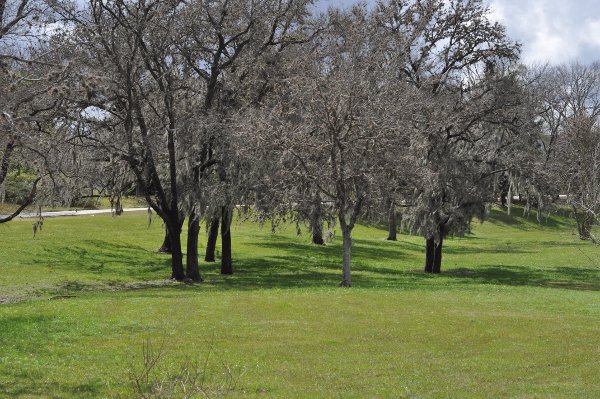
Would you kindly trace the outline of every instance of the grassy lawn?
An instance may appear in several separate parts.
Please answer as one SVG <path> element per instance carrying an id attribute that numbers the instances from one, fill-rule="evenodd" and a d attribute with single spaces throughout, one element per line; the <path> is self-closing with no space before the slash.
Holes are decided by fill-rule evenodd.
<path id="1" fill-rule="evenodd" d="M 18 221 L 0 226 L 0 398 L 76 398 L 131 397 L 128 370 L 139 368 L 144 342 L 165 349 L 157 372 L 165 375 L 210 354 L 209 386 L 225 381 L 224 365 L 230 367 L 238 382 L 230 397 L 315 398 L 479 398 L 511 397 L 526 398 L 600 398 L 600 248 L 578 241 L 571 221 L 553 216 L 539 226 L 533 218 L 509 217 L 496 209 L 487 223 L 475 225 L 472 236 L 446 240 L 442 276 L 422 274 L 424 239 L 400 234 L 398 242 L 385 242 L 386 232 L 376 227 L 357 226 L 353 254 L 353 289 L 339 289 L 341 239 L 324 247 L 310 246 L 308 236 L 296 236 L 292 225 L 274 234 L 251 223 L 233 226 L 235 276 L 220 277 L 217 264 L 201 264 L 206 282 L 194 285 L 169 283 L 169 257 L 155 252 L 162 242 L 162 224 L 156 220 L 150 226 L 144 213 L 112 218 L 108 215 L 46 220 L 41 234 L 33 241 L 30 221 Z"/>

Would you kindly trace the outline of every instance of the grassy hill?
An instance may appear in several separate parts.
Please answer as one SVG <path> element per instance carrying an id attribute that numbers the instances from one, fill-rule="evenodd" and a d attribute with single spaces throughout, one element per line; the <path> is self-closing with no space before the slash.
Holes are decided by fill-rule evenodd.
<path id="1" fill-rule="evenodd" d="M 233 226 L 235 275 L 226 277 L 218 275 L 218 264 L 201 264 L 205 283 L 190 285 L 169 282 L 169 257 L 155 252 L 162 242 L 162 224 L 155 220 L 149 227 L 146 215 L 126 214 L 115 219 L 107 215 L 46 220 L 41 234 L 33 241 L 31 221 L 18 221 L 0 226 L 0 398 L 65 398 L 132 397 L 131 375 L 141 368 L 143 347 L 149 343 L 163 355 L 151 378 L 156 381 L 173 380 L 199 358 L 208 359 L 206 386 L 215 390 L 232 376 L 237 384 L 228 397 L 311 398 L 446 398 L 519 397 L 523 398 L 600 397 L 600 248 L 578 240 L 572 222 L 556 215 L 541 223 L 494 210 L 488 223 L 474 225 L 473 235 L 445 241 L 442 276 L 424 275 L 424 239 L 400 234 L 398 243 L 385 241 L 386 232 L 376 227 L 359 226 L 355 229 L 353 255 L 353 289 L 337 288 L 341 271 L 341 238 L 324 247 L 311 246 L 307 235 L 296 236 L 292 225 L 273 233 L 250 222 Z"/>

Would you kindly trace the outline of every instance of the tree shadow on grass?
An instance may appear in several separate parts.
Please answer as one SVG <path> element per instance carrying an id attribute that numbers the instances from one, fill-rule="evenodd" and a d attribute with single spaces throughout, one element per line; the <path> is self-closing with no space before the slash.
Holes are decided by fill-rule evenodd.
<path id="1" fill-rule="evenodd" d="M 545 269 L 534 269 L 521 266 L 507 265 L 492 265 L 479 267 L 475 269 L 460 268 L 447 270 L 443 272 L 443 276 L 462 280 L 467 283 L 501 285 L 558 288 L 577 290 L 589 290 L 596 291 L 600 290 L 600 270 L 591 268 L 569 267 L 560 267 Z"/>
<path id="2" fill-rule="evenodd" d="M 43 375 L 38 378 L 33 378 L 27 373 L 12 376 L 13 380 L 9 382 L 0 381 L 0 392 L 8 398 L 15 398 L 42 397 L 52 399 L 61 399 L 66 397 L 73 398 L 97 398 L 102 396 L 104 386 L 100 382 L 96 383 L 69 384 L 63 383 L 55 383 L 44 382 Z"/>
<path id="3" fill-rule="evenodd" d="M 256 249 L 256 256 L 236 256 L 234 246 L 234 276 L 221 276 L 219 259 L 214 263 L 201 263 L 201 270 L 208 287 L 215 289 L 231 289 L 244 290 L 280 288 L 336 287 L 341 279 L 341 242 L 320 246 L 300 242 L 296 239 L 282 236 L 272 235 L 245 244 Z M 170 275 L 170 256 L 158 254 L 138 246 L 118 245 L 100 240 L 87 240 L 80 246 L 62 248 L 48 251 L 50 263 L 60 263 L 60 267 L 75 272 L 70 280 L 77 281 L 77 270 L 88 276 L 95 276 L 99 284 L 110 284 L 111 280 L 120 281 L 139 281 L 155 279 L 167 279 Z M 388 287 L 433 286 L 437 284 L 436 277 L 420 272 L 424 247 L 413 242 L 401 240 L 396 242 L 359 239 L 355 239 L 352 254 L 354 285 L 367 288 Z M 596 269 L 558 268 L 545 270 L 515 266 L 480 266 L 473 269 L 458 269 L 444 270 L 442 277 L 447 277 L 459 284 L 481 284 L 524 285 L 574 289 L 597 290 L 600 285 L 600 278 Z M 479 253 L 535 253 L 535 248 L 509 245 L 487 246 L 446 246 L 444 250 L 447 255 L 464 255 Z M 94 289 L 93 285 L 71 284 L 67 281 L 63 286 L 57 287 L 61 293 Z M 203 285 L 177 285 L 178 289 L 202 289 Z M 406 269 L 406 263 L 411 263 L 417 268 Z"/>
<path id="4" fill-rule="evenodd" d="M 537 222 L 537 210 L 532 209 L 530 217 L 522 217 L 523 207 L 521 206 L 515 206 L 511 215 L 510 215 L 504 210 L 496 208 L 492 209 L 486 222 L 495 225 L 505 226 L 522 230 L 532 230 L 540 228 L 561 229 L 567 228 L 571 226 L 564 218 L 558 217 L 555 215 L 550 215 L 548 218 L 542 215 L 540 223 Z"/>
<path id="5" fill-rule="evenodd" d="M 339 283 L 341 271 L 341 249 L 339 245 L 315 246 L 280 237 L 275 240 L 255 242 L 253 246 L 270 250 L 274 255 L 248 259 L 239 259 L 235 264 L 236 275 L 221 281 L 217 278 L 214 282 L 217 286 L 241 289 L 269 288 L 318 287 L 331 287 Z M 402 288 L 415 284 L 421 287 L 423 284 L 436 285 L 436 276 L 419 271 L 423 256 L 421 246 L 416 252 L 413 243 L 360 240 L 355 240 L 353 251 L 353 280 L 356 286 L 369 288 L 397 286 Z M 538 269 L 529 267 L 506 265 L 476 267 L 472 269 L 450 269 L 442 273 L 441 278 L 447 277 L 459 284 L 483 284 L 561 288 L 579 290 L 600 290 L 600 270 L 591 268 L 561 267 Z M 516 254 L 535 253 L 535 248 L 501 245 L 490 248 L 477 246 L 469 248 L 445 247 L 447 254 L 495 253 Z M 401 263 L 406 265 L 407 261 L 419 266 L 416 271 L 397 264 Z M 218 273 L 216 266 L 209 274 Z"/>
<path id="6" fill-rule="evenodd" d="M 170 272 L 170 255 L 157 254 L 135 245 L 131 246 L 113 243 L 100 240 L 86 240 L 80 245 L 45 250 L 44 263 L 75 273 L 83 273 L 96 275 L 102 278 L 146 278 L 154 275 L 159 276 L 163 273 Z"/>

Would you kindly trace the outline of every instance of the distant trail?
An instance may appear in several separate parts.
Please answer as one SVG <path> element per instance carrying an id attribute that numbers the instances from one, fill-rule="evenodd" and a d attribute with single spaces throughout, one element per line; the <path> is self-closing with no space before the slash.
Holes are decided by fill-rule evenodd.
<path id="1" fill-rule="evenodd" d="M 42 212 L 41 216 L 45 218 L 59 217 L 70 216 L 78 216 L 100 214 L 114 212 L 110 209 L 99 209 L 97 210 L 72 210 L 62 211 Z M 22 213 L 14 219 L 23 218 L 36 218 L 40 215 L 37 213 Z M 147 211 L 147 207 L 142 208 L 124 208 L 123 211 L 125 212 L 142 211 Z M 0 218 L 7 215 L 0 214 Z"/>

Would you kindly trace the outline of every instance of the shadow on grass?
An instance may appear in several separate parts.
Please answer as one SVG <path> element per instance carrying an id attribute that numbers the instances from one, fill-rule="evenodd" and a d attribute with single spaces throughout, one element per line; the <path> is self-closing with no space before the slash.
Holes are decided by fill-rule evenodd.
<path id="1" fill-rule="evenodd" d="M 517 286 L 526 286 L 560 288 L 578 290 L 591 290 L 596 291 L 600 290 L 600 272 L 598 269 L 573 267 L 558 267 L 551 269 L 534 269 L 521 266 L 507 265 L 493 265 L 489 266 L 483 266 L 476 269 L 457 268 L 443 272 L 444 276 L 472 283 Z"/>
<path id="2" fill-rule="evenodd" d="M 43 374 L 38 378 L 33 378 L 28 372 L 11 376 L 15 381 L 7 382 L 0 381 L 0 392 L 8 398 L 26 398 L 33 397 L 58 399 L 67 397 L 72 398 L 94 398 L 101 397 L 105 387 L 99 382 L 94 384 L 90 383 L 77 384 L 53 383 L 44 382 Z"/>
<path id="3" fill-rule="evenodd" d="M 96 398 L 101 397 L 105 387 L 100 383 L 93 384 L 91 383 L 80 384 L 50 383 L 43 381 L 43 375 L 38 378 L 33 378 L 25 373 L 24 375 L 14 376 L 15 381 L 6 383 L 0 381 L 0 391 L 9 398 L 26 398 L 41 397 L 39 393 L 54 392 L 52 396 L 42 396 L 49 398 L 56 399 L 68 397 L 71 398 Z"/>
<path id="4" fill-rule="evenodd" d="M 365 240 L 356 240 L 353 249 L 353 281 L 355 286 L 365 288 L 389 287 L 393 286 L 405 288 L 439 285 L 438 278 L 461 285 L 482 284 L 560 288 L 578 290 L 600 290 L 600 270 L 591 268 L 563 267 L 540 269 L 508 265 L 483 266 L 471 269 L 450 269 L 437 276 L 421 272 L 422 253 L 414 250 L 414 243 L 397 242 L 391 245 L 387 242 L 376 242 Z M 260 258 L 240 259 L 235 262 L 235 275 L 226 277 L 219 276 L 218 263 L 210 265 L 204 270 L 209 277 L 206 281 L 220 288 L 250 289 L 265 288 L 329 287 L 337 285 L 341 278 L 341 249 L 339 245 L 319 246 L 303 244 L 282 237 L 268 242 L 255 242 L 253 246 L 269 249 L 278 254 Z M 492 248 L 445 248 L 447 254 L 491 253 L 532 253 L 536 251 L 509 246 L 500 246 Z M 393 267 L 402 260 L 405 265 L 408 259 L 417 268 Z"/>
<path id="5" fill-rule="evenodd" d="M 352 252 L 354 286 L 366 288 L 388 287 L 401 287 L 405 289 L 427 286 L 442 286 L 449 281 L 456 284 L 494 284 L 590 290 L 600 290 L 600 270 L 570 267 L 539 269 L 508 265 L 484 266 L 468 269 L 452 269 L 443 272 L 439 279 L 445 279 L 445 283 L 440 283 L 438 277 L 426 274 L 420 271 L 423 260 L 424 245 L 406 240 L 396 241 L 355 239 Z M 214 263 L 201 263 L 201 271 L 207 284 L 199 285 L 178 285 L 168 288 L 190 290 L 207 288 L 240 290 L 300 288 L 328 288 L 337 286 L 341 280 L 341 244 L 339 239 L 334 244 L 319 246 L 300 242 L 296 239 L 278 235 L 266 235 L 244 245 L 253 249 L 256 255 L 249 251 L 237 257 L 234 244 L 234 276 L 221 276 L 219 260 Z M 88 240 L 75 247 L 67 247 L 48 251 L 51 264 L 60 263 L 59 267 L 73 271 L 70 281 L 77 281 L 77 271 L 95 279 L 102 285 L 112 281 L 164 279 L 170 275 L 170 257 L 153 252 L 141 247 L 112 243 L 100 240 Z M 444 250 L 447 255 L 465 255 L 481 253 L 500 254 L 535 253 L 536 248 L 513 245 L 486 246 L 447 246 Z M 71 284 L 67 281 L 63 286 L 57 287 L 62 294 L 94 289 L 93 285 Z M 407 269 L 407 263 L 413 267 Z"/>
<path id="6" fill-rule="evenodd" d="M 564 217 L 560 217 L 556 215 L 552 214 L 547 217 L 543 215 L 540 219 L 540 223 L 537 222 L 537 210 L 532 209 L 529 217 L 522 216 L 523 212 L 523 206 L 514 206 L 510 215 L 508 215 L 507 211 L 503 209 L 495 208 L 492 209 L 486 222 L 495 225 L 505 226 L 522 230 L 531 230 L 543 227 L 553 229 L 563 229 L 571 226 Z"/>
<path id="7" fill-rule="evenodd" d="M 97 276 L 102 279 L 133 278 L 146 278 L 154 276 L 159 276 L 170 271 L 170 255 L 154 253 L 142 247 L 133 245 L 116 244 L 100 240 L 85 240 L 78 245 L 51 249 L 47 249 L 44 262 L 58 268 L 76 273 L 85 273 Z"/>

